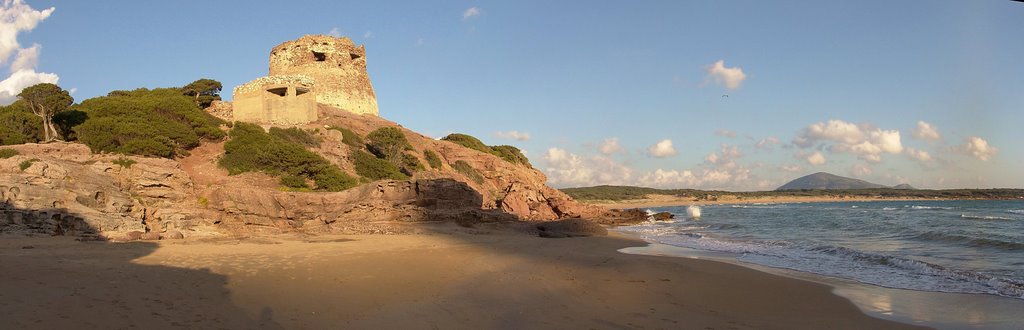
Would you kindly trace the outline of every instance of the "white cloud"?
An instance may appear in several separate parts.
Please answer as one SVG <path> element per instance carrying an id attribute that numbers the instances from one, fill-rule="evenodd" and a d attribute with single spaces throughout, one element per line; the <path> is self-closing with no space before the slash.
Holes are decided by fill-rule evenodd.
<path id="1" fill-rule="evenodd" d="M 756 149 L 767 149 L 779 144 L 780 140 L 779 139 L 775 137 L 769 136 L 758 141 L 755 146 Z"/>
<path id="2" fill-rule="evenodd" d="M 531 137 L 529 133 L 516 131 L 517 130 L 511 130 L 506 132 L 500 131 L 495 132 L 494 135 L 499 138 L 508 139 L 512 139 L 520 141 L 528 141 Z"/>
<path id="3" fill-rule="evenodd" d="M 966 139 L 965 144 L 960 147 L 960 149 L 983 161 L 987 161 L 998 152 L 998 149 L 989 145 L 987 141 L 977 136 L 972 136 Z"/>
<path id="4" fill-rule="evenodd" d="M 608 157 L 602 156 L 582 157 L 559 148 L 552 147 L 548 149 L 543 157 L 547 166 L 545 173 L 548 177 L 548 181 L 551 185 L 560 187 L 589 186 L 604 184 L 629 184 L 632 176 L 632 169 L 615 161 Z"/>
<path id="5" fill-rule="evenodd" d="M 338 27 L 333 27 L 328 33 L 328 35 L 335 37 L 340 37 L 343 35 Z"/>
<path id="6" fill-rule="evenodd" d="M 912 137 L 922 140 L 931 141 L 935 141 L 941 139 L 941 135 L 934 126 L 929 123 L 922 121 L 918 121 L 917 126 L 912 132 Z"/>
<path id="7" fill-rule="evenodd" d="M 40 11 L 35 10 L 20 0 L 4 1 L 0 9 L 0 63 L 9 65 L 10 76 L 0 82 L 0 105 L 10 104 L 16 100 L 16 96 L 26 87 L 40 83 L 57 83 L 59 78 L 56 74 L 35 72 L 41 47 L 37 44 L 27 48 L 22 48 L 17 40 L 19 33 L 33 30 L 39 23 L 47 18 L 55 11 L 54 7 Z M 13 61 L 9 62 L 11 55 L 17 53 Z"/>
<path id="8" fill-rule="evenodd" d="M 603 154 L 608 155 L 625 151 L 625 149 L 621 146 L 617 137 L 613 137 L 609 138 L 606 138 L 599 148 L 599 151 Z"/>
<path id="9" fill-rule="evenodd" d="M 925 164 L 933 160 L 931 156 L 927 151 L 915 149 L 909 147 L 905 149 L 905 153 L 911 158 L 914 159 L 923 164 Z"/>
<path id="10" fill-rule="evenodd" d="M 713 81 L 718 84 L 722 85 L 728 89 L 733 90 L 739 88 L 742 83 L 746 79 L 746 75 L 740 67 L 733 67 L 729 68 L 724 66 L 724 60 L 720 60 L 708 66 L 706 80 Z"/>
<path id="11" fill-rule="evenodd" d="M 13 62 L 11 62 L 10 69 L 11 72 L 15 72 L 25 70 L 34 70 L 37 65 L 41 46 L 38 44 L 33 44 L 33 46 L 19 50 Z"/>
<path id="12" fill-rule="evenodd" d="M 904 151 L 899 130 L 884 130 L 868 125 L 858 125 L 840 120 L 830 120 L 826 122 L 820 122 L 808 126 L 793 140 L 794 144 L 802 148 L 807 148 L 819 143 L 833 143 L 829 151 L 852 153 L 864 160 L 874 163 L 880 162 L 882 153 L 898 154 Z"/>
<path id="13" fill-rule="evenodd" d="M 802 155 L 801 156 L 809 165 L 817 166 L 825 164 L 827 160 L 823 153 L 820 151 L 814 151 L 814 152 Z"/>
<path id="14" fill-rule="evenodd" d="M 18 33 L 25 31 L 31 31 L 42 21 L 49 17 L 56 9 L 53 7 L 40 11 L 35 10 L 21 0 L 6 0 L 0 8 L 0 63 L 4 63 L 14 52 L 22 50 L 17 40 Z"/>
<path id="15" fill-rule="evenodd" d="M 649 155 L 656 158 L 663 158 L 676 155 L 677 152 L 673 145 L 672 141 L 668 139 L 664 139 L 655 144 L 648 148 Z"/>
<path id="16" fill-rule="evenodd" d="M 725 137 L 734 138 L 738 135 L 737 134 L 736 132 L 724 129 L 719 129 L 714 132 L 715 135 Z"/>
<path id="17" fill-rule="evenodd" d="M 369 31 L 368 31 L 364 33 L 363 38 L 366 39 L 371 39 L 375 37 L 375 35 L 373 32 Z"/>
<path id="18" fill-rule="evenodd" d="M 787 172 L 799 172 L 803 170 L 801 166 L 797 165 L 785 165 L 778 168 L 781 170 Z"/>
<path id="19" fill-rule="evenodd" d="M 464 20 L 471 18 L 471 17 L 480 16 L 482 13 L 481 9 L 477 7 L 472 7 L 465 10 L 462 15 Z"/>
<path id="20" fill-rule="evenodd" d="M 850 174 L 856 177 L 863 177 L 872 174 L 872 168 L 866 164 L 859 163 L 852 166 L 850 170 Z"/>

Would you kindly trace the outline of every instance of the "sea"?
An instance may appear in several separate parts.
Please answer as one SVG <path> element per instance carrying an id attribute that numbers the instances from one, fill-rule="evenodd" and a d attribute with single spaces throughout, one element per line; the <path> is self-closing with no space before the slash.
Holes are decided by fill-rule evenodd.
<path id="1" fill-rule="evenodd" d="M 702 251 L 720 252 L 741 263 L 810 273 L 895 289 L 998 296 L 1024 301 L 1024 201 L 943 200 L 939 201 L 899 201 L 709 205 L 700 206 L 699 218 L 688 217 L 687 206 L 651 208 L 649 212 L 672 212 L 676 217 L 668 221 L 653 221 L 617 229 L 652 242 Z"/>

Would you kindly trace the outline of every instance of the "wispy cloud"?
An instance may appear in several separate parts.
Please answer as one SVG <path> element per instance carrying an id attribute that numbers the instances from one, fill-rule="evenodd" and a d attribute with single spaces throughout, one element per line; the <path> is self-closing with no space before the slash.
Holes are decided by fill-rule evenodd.
<path id="1" fill-rule="evenodd" d="M 621 146 L 617 137 L 612 137 L 610 138 L 606 138 L 600 146 L 599 150 L 602 154 L 609 155 L 622 152 L 626 150 Z"/>
<path id="2" fill-rule="evenodd" d="M 338 27 L 333 27 L 328 33 L 328 35 L 335 37 L 340 37 L 343 35 Z"/>
<path id="3" fill-rule="evenodd" d="M 746 80 L 747 76 L 740 67 L 726 67 L 724 64 L 724 60 L 720 60 L 708 66 L 706 81 L 712 81 L 730 90 L 734 90 L 740 87 L 742 83 Z"/>
<path id="4" fill-rule="evenodd" d="M 464 21 L 465 20 L 466 20 L 473 17 L 479 16 L 482 14 L 482 10 L 480 8 L 476 7 L 470 7 L 464 11 L 462 16 Z"/>
<path id="5" fill-rule="evenodd" d="M 719 129 L 714 132 L 715 135 L 725 137 L 731 138 L 735 138 L 738 134 L 736 132 L 725 129 Z"/>
<path id="6" fill-rule="evenodd" d="M 932 141 L 941 140 L 941 135 L 933 125 L 924 121 L 917 121 L 917 127 L 911 132 L 913 137 L 921 140 Z"/>
<path id="7" fill-rule="evenodd" d="M 375 35 L 372 31 L 368 31 L 364 33 L 363 38 L 366 39 L 371 39 L 375 37 Z"/>
<path id="8" fill-rule="evenodd" d="M 509 131 L 498 131 L 494 133 L 495 137 L 506 139 L 512 139 L 520 141 L 528 141 L 531 137 L 529 133 L 516 131 L 517 130 L 511 130 Z"/>

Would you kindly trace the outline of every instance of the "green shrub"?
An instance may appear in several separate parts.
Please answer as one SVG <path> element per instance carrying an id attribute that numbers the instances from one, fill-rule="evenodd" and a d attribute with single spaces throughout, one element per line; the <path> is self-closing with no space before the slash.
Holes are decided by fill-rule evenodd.
<path id="1" fill-rule="evenodd" d="M 219 160 L 219 165 L 227 169 L 231 175 L 253 171 L 260 171 L 273 175 L 287 175 L 298 176 L 313 180 L 317 184 L 316 190 L 339 191 L 358 185 L 356 179 L 346 174 L 321 156 L 305 149 L 302 145 L 283 138 L 266 133 L 260 126 L 248 123 L 236 122 L 229 134 L 231 138 L 225 145 L 225 155 Z"/>
<path id="2" fill-rule="evenodd" d="M 424 165 L 420 162 L 418 158 L 408 153 L 402 153 L 402 162 L 400 168 L 402 172 L 410 176 L 412 176 L 414 172 L 426 170 L 425 169 Z"/>
<path id="3" fill-rule="evenodd" d="M 442 169 L 442 162 L 438 155 L 431 150 L 424 150 L 424 156 L 431 168 L 436 169 Z"/>
<path id="4" fill-rule="evenodd" d="M 7 106 L 0 106 L 0 145 L 9 145 L 38 142 L 43 139 L 42 122 L 42 118 L 35 115 L 19 100 Z"/>
<path id="5" fill-rule="evenodd" d="M 515 164 L 521 164 L 528 167 L 532 167 L 527 157 L 517 147 L 506 145 L 492 146 L 488 146 L 478 139 L 470 135 L 454 133 L 442 138 L 442 140 L 449 141 L 460 145 L 464 147 L 472 149 L 497 156 L 508 162 Z"/>
<path id="6" fill-rule="evenodd" d="M 341 132 L 343 137 L 342 142 L 347 145 L 359 148 L 363 147 L 365 143 L 359 135 L 352 131 L 348 129 L 341 127 L 331 127 L 330 130 L 335 130 Z"/>
<path id="7" fill-rule="evenodd" d="M 458 160 L 451 166 L 458 172 L 463 174 L 478 184 L 482 184 L 485 178 L 475 169 L 466 162 L 462 160 Z"/>
<path id="8" fill-rule="evenodd" d="M 442 138 L 442 140 L 449 141 L 460 145 L 464 147 L 480 151 L 489 154 L 493 154 L 491 148 L 486 145 L 478 139 L 472 136 L 458 133 L 454 133 Z"/>
<path id="9" fill-rule="evenodd" d="M 289 174 L 285 174 L 280 177 L 279 182 L 281 185 L 292 188 L 309 188 L 305 178 L 301 176 L 293 175 Z"/>
<path id="10" fill-rule="evenodd" d="M 372 155 L 360 150 L 354 150 L 351 155 L 354 161 L 355 169 L 360 176 L 373 180 L 389 179 L 398 180 L 403 180 L 408 179 L 407 175 L 401 172 L 397 166 L 385 160 L 377 158 Z"/>
<path id="11" fill-rule="evenodd" d="M 181 94 L 178 88 L 160 88 L 151 90 L 143 88 L 130 91 L 114 91 L 105 96 L 85 100 L 75 109 L 84 112 L 88 119 L 82 124 L 67 128 L 73 131 L 78 140 L 87 145 L 95 152 L 113 152 L 151 156 L 170 157 L 180 154 L 199 145 L 201 139 L 217 140 L 223 138 L 225 134 L 217 127 L 224 122 L 208 114 L 197 106 L 192 98 Z"/>
<path id="12" fill-rule="evenodd" d="M 292 127 L 285 129 L 275 127 L 271 127 L 269 133 L 274 136 L 293 142 L 309 147 L 315 147 L 320 145 L 319 141 L 307 131 L 294 127 Z"/>
<path id="13" fill-rule="evenodd" d="M 133 164 L 137 163 L 137 162 L 129 158 L 125 157 L 122 156 L 112 162 L 113 163 L 119 165 L 123 168 L 130 168 Z"/>
<path id="14" fill-rule="evenodd" d="M 367 135 L 367 149 L 376 156 L 387 160 L 395 164 L 400 164 L 404 151 L 412 149 L 402 130 L 396 127 L 383 127 L 373 131 Z"/>
<path id="15" fill-rule="evenodd" d="M 58 132 L 65 141 L 73 141 L 77 139 L 77 137 L 73 129 L 76 126 L 80 125 L 88 120 L 88 114 L 82 111 L 74 110 L 67 110 L 55 114 L 52 119 L 54 125 Z"/>
<path id="16" fill-rule="evenodd" d="M 0 159 L 6 159 L 14 156 L 20 154 L 17 150 L 11 149 L 0 149 Z"/>
<path id="17" fill-rule="evenodd" d="M 495 155 L 505 160 L 514 164 L 521 164 L 526 166 L 531 167 L 528 159 L 521 151 L 521 150 L 513 146 L 507 145 L 500 145 L 491 147 Z"/>
<path id="18" fill-rule="evenodd" d="M 37 159 L 28 159 L 30 160 L 25 160 L 20 163 L 19 166 L 20 170 L 23 171 L 29 168 L 35 162 L 39 160 Z"/>

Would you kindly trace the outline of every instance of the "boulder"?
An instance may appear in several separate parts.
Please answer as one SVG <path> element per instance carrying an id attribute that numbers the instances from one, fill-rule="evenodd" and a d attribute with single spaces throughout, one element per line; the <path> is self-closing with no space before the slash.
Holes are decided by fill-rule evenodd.
<path id="1" fill-rule="evenodd" d="M 660 212 L 651 216 L 653 220 L 658 221 L 666 221 L 674 218 L 674 214 L 673 214 L 669 212 Z"/>
<path id="2" fill-rule="evenodd" d="M 162 239 L 183 239 L 184 237 L 183 233 L 177 230 L 170 230 L 160 235 L 161 240 Z"/>
<path id="3" fill-rule="evenodd" d="M 153 232 L 148 232 L 141 235 L 140 239 L 149 241 L 150 240 L 158 240 L 162 237 L 159 233 Z"/>
<path id="4" fill-rule="evenodd" d="M 131 232 L 127 232 L 124 236 L 124 240 L 127 241 L 132 241 L 141 239 L 141 238 L 144 233 L 140 231 L 129 231 Z"/>

